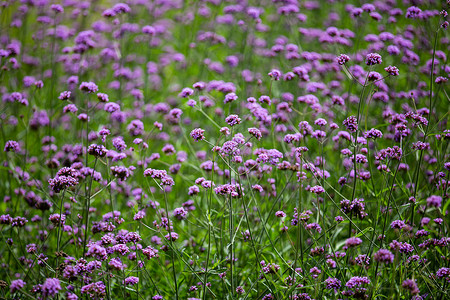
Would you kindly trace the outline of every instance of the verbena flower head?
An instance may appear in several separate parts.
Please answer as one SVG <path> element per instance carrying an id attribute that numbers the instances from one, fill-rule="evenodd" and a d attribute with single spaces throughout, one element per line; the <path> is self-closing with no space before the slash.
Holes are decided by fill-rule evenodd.
<path id="1" fill-rule="evenodd" d="M 64 167 L 58 171 L 55 177 L 48 180 L 49 185 L 52 190 L 56 193 L 58 193 L 63 190 L 74 186 L 78 185 L 79 181 L 80 173 L 76 170 L 72 168 L 70 168 Z"/>
<path id="2" fill-rule="evenodd" d="M 238 99 L 238 96 L 234 93 L 229 93 L 225 95 L 224 103 L 226 103 L 224 104 L 230 103 Z"/>
<path id="3" fill-rule="evenodd" d="M 350 279 L 345 285 L 346 287 L 351 288 L 355 288 L 367 285 L 368 285 L 372 282 L 367 277 L 363 277 L 355 276 L 351 278 Z"/>
<path id="4" fill-rule="evenodd" d="M 253 136 L 258 140 L 260 140 L 262 138 L 262 134 L 260 130 L 256 128 L 253 127 L 248 129 L 248 133 Z"/>
<path id="5" fill-rule="evenodd" d="M 93 156 L 99 157 L 103 157 L 107 154 L 107 150 L 103 145 L 91 144 L 88 149 L 88 154 L 92 155 Z"/>
<path id="6" fill-rule="evenodd" d="M 356 132 L 358 129 L 358 125 L 357 120 L 355 116 L 350 116 L 345 120 L 343 121 L 343 125 L 346 126 L 347 130 L 349 130 L 351 132 Z"/>
<path id="7" fill-rule="evenodd" d="M 397 67 L 393 66 L 389 66 L 385 68 L 385 70 L 389 75 L 394 76 L 398 76 L 399 74 L 399 69 Z"/>
<path id="8" fill-rule="evenodd" d="M 350 59 L 350 57 L 349 56 L 345 54 L 341 54 L 340 56 L 336 57 L 336 60 L 339 65 L 343 65 L 347 63 Z"/>
<path id="9" fill-rule="evenodd" d="M 123 282 L 124 285 L 135 285 L 139 282 L 139 278 L 134 276 L 130 276 L 130 277 L 125 278 Z"/>
<path id="10" fill-rule="evenodd" d="M 11 140 L 10 140 L 5 143 L 4 152 L 14 152 L 16 153 L 20 152 L 21 148 L 18 142 Z"/>
<path id="11" fill-rule="evenodd" d="M 81 294 L 86 294 L 93 298 L 101 298 L 105 296 L 106 294 L 106 286 L 102 281 L 98 281 L 93 283 L 82 286 L 81 290 Z"/>
<path id="12" fill-rule="evenodd" d="M 335 292 L 341 288 L 341 282 L 339 279 L 335 278 L 332 278 L 330 277 L 325 280 L 326 285 L 326 289 L 333 289 Z"/>
<path id="13" fill-rule="evenodd" d="M 404 289 L 409 290 L 412 295 L 420 294 L 418 293 L 420 292 L 417 286 L 417 284 L 414 280 L 410 279 L 407 279 L 403 281 L 402 286 Z"/>
<path id="14" fill-rule="evenodd" d="M 41 291 L 43 296 L 46 297 L 52 298 L 53 297 L 62 289 L 59 279 L 55 278 L 47 278 L 43 285 L 42 284 Z"/>
<path id="15" fill-rule="evenodd" d="M 206 131 L 200 128 L 195 128 L 197 129 L 192 130 L 190 134 L 190 135 L 196 143 L 197 142 L 203 140 L 205 138 L 204 133 Z"/>
<path id="16" fill-rule="evenodd" d="M 238 115 L 232 114 L 233 115 L 229 115 L 225 120 L 228 124 L 230 126 L 234 126 L 240 124 L 241 120 Z"/>
<path id="17" fill-rule="evenodd" d="M 22 279 L 18 279 L 11 281 L 10 288 L 11 293 L 13 293 L 22 289 L 26 284 Z"/>
<path id="18" fill-rule="evenodd" d="M 415 6 L 412 6 L 408 8 L 406 12 L 406 18 L 415 19 L 421 18 L 422 16 L 422 10 L 419 8 Z"/>
<path id="19" fill-rule="evenodd" d="M 383 63 L 382 62 L 382 56 L 377 53 L 369 53 L 366 57 L 365 64 L 366 62 L 366 65 L 370 66 Z"/>
<path id="20" fill-rule="evenodd" d="M 375 261 L 387 264 L 392 263 L 393 263 L 394 259 L 394 256 L 389 250 L 385 249 L 379 249 L 373 256 Z"/>
<path id="21" fill-rule="evenodd" d="M 281 71 L 280 71 L 276 69 L 272 69 L 271 72 L 268 73 L 269 77 L 270 77 L 274 80 L 276 81 L 280 80 L 280 79 L 282 75 Z"/>
<path id="22" fill-rule="evenodd" d="M 352 237 L 348 239 L 347 239 L 345 243 L 346 247 L 349 248 L 355 247 L 361 245 L 362 241 L 360 238 L 356 237 Z"/>
<path id="23" fill-rule="evenodd" d="M 94 93 L 98 91 L 98 86 L 93 82 L 82 82 L 79 87 L 80 90 L 89 93 Z"/>
<path id="24" fill-rule="evenodd" d="M 442 197 L 437 195 L 433 195 L 429 197 L 426 200 L 427 205 L 431 207 L 437 207 L 437 208 L 441 207 L 442 203 Z"/>
<path id="25" fill-rule="evenodd" d="M 190 88 L 185 88 L 180 92 L 179 97 L 185 98 L 190 96 L 193 95 L 194 92 L 195 91 Z"/>
<path id="26" fill-rule="evenodd" d="M 61 93 L 58 98 L 60 100 L 67 100 L 71 98 L 71 92 L 69 91 L 65 91 L 61 92 Z"/>

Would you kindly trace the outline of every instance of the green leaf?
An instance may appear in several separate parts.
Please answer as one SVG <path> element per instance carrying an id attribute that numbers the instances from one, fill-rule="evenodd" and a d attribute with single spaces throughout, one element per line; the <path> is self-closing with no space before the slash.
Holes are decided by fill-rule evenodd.
<path id="1" fill-rule="evenodd" d="M 368 227 L 366 228 L 357 234 L 356 237 L 362 236 L 363 235 L 367 233 L 367 232 L 371 232 L 373 231 L 373 227 Z"/>

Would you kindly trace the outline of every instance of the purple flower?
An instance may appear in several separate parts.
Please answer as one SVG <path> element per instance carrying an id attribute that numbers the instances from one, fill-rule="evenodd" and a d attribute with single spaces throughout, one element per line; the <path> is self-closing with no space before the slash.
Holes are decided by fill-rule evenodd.
<path id="1" fill-rule="evenodd" d="M 118 253 L 123 256 L 130 252 L 130 251 L 129 247 L 124 244 L 117 244 L 112 247 L 112 249 L 113 251 Z"/>
<path id="2" fill-rule="evenodd" d="M 342 54 L 340 56 L 336 57 L 336 60 L 339 65 L 343 65 L 349 61 L 350 59 L 350 57 L 348 55 Z"/>
<path id="3" fill-rule="evenodd" d="M 377 53 L 369 53 L 366 57 L 366 61 L 365 59 L 366 65 L 370 66 L 372 65 L 381 64 L 382 62 L 382 56 Z"/>
<path id="4" fill-rule="evenodd" d="M 370 81 L 375 81 L 375 82 L 379 81 L 383 79 L 382 75 L 380 73 L 371 71 L 371 73 L 370 71 L 367 77 L 369 82 Z"/>
<path id="5" fill-rule="evenodd" d="M 190 88 L 185 88 L 180 92 L 179 97 L 186 98 L 194 94 L 194 90 Z"/>
<path id="6" fill-rule="evenodd" d="M 450 279 L 450 268 L 444 267 L 440 268 L 436 273 L 436 276 L 439 278 L 445 278 Z"/>
<path id="7" fill-rule="evenodd" d="M 275 149 L 270 149 L 266 151 L 269 158 L 269 160 L 268 162 L 273 165 L 275 165 L 279 163 L 279 160 L 283 158 L 283 154 L 279 151 Z"/>
<path id="8" fill-rule="evenodd" d="M 203 140 L 205 138 L 204 133 L 206 131 L 200 128 L 196 128 L 191 131 L 190 135 L 194 140 L 196 142 Z"/>
<path id="9" fill-rule="evenodd" d="M 81 293 L 84 294 L 88 294 L 90 297 L 95 298 L 103 298 L 106 294 L 106 288 L 105 284 L 101 281 L 100 281 L 86 285 L 84 285 L 81 289 Z"/>
<path id="10" fill-rule="evenodd" d="M 173 214 L 178 220 L 182 220 L 186 219 L 187 215 L 188 212 L 182 207 L 178 207 L 180 208 L 175 208 Z"/>
<path id="11" fill-rule="evenodd" d="M 435 80 L 435 83 L 438 84 L 443 84 L 447 82 L 448 80 L 448 78 L 442 76 L 438 76 Z"/>
<path id="12" fill-rule="evenodd" d="M 94 93 L 98 91 L 98 86 L 93 82 L 82 82 L 79 87 L 80 90 L 89 93 Z"/>
<path id="13" fill-rule="evenodd" d="M 309 271 L 312 277 L 312 278 L 316 278 L 323 272 L 319 269 L 320 268 L 314 267 L 309 270 L 311 271 Z"/>
<path id="14" fill-rule="evenodd" d="M 61 93 L 58 98 L 60 100 L 66 100 L 70 99 L 71 96 L 71 92 L 69 91 L 65 91 L 61 92 Z"/>
<path id="15" fill-rule="evenodd" d="M 27 283 L 20 279 L 15 280 L 11 281 L 10 288 L 11 293 L 13 293 L 21 289 L 25 286 L 25 284 Z"/>
<path id="16" fill-rule="evenodd" d="M 65 223 L 66 216 L 64 214 L 60 215 L 56 213 L 55 214 L 51 214 L 49 217 L 49 219 L 55 226 L 64 225 Z"/>
<path id="17" fill-rule="evenodd" d="M 277 211 L 275 214 L 276 217 L 281 218 L 286 217 L 286 213 L 285 213 L 282 211 Z"/>
<path id="18" fill-rule="evenodd" d="M 380 130 L 373 128 L 364 133 L 364 136 L 366 139 L 371 138 L 373 139 L 380 138 L 383 136 L 382 132 Z"/>
<path id="19" fill-rule="evenodd" d="M 60 13 L 64 12 L 64 9 L 61 5 L 57 4 L 52 4 L 51 6 L 51 10 L 55 12 L 56 13 Z"/>
<path id="20" fill-rule="evenodd" d="M 403 281 L 402 286 L 404 289 L 409 290 L 412 295 L 415 295 L 419 293 L 420 292 L 418 288 L 417 284 L 414 280 L 410 279 L 405 279 L 407 280 Z"/>
<path id="21" fill-rule="evenodd" d="M 231 134 L 231 132 L 229 128 L 227 127 L 223 127 L 219 130 L 223 135 L 227 135 Z"/>
<path id="22" fill-rule="evenodd" d="M 356 237 L 351 237 L 346 240 L 345 245 L 348 249 L 349 248 L 355 247 L 361 245 L 362 241 L 360 238 Z"/>
<path id="23" fill-rule="evenodd" d="M 404 243 L 393 240 L 389 245 L 392 250 L 401 252 L 402 253 L 410 253 L 414 251 L 414 247 L 409 244 L 405 242 Z"/>
<path id="24" fill-rule="evenodd" d="M 98 157 L 103 157 L 107 154 L 107 150 L 103 145 L 91 144 L 88 148 L 88 154 Z"/>
<path id="25" fill-rule="evenodd" d="M 358 163 L 363 164 L 368 162 L 368 159 L 366 158 L 367 157 L 361 154 L 357 154 L 356 157 L 356 163 Z M 352 161 L 354 158 L 355 157 L 352 157 Z"/>
<path id="26" fill-rule="evenodd" d="M 266 264 L 263 260 L 261 263 L 262 267 L 263 265 L 262 271 L 263 273 L 268 274 L 275 274 L 280 270 L 280 266 L 274 263 L 270 263 Z"/>
<path id="27" fill-rule="evenodd" d="M 333 289 L 335 292 L 340 289 L 341 285 L 341 281 L 339 279 L 335 278 L 332 278 L 330 277 L 325 280 L 326 285 L 326 289 Z"/>
<path id="28" fill-rule="evenodd" d="M 412 6 L 407 9 L 407 11 L 405 17 L 411 19 L 416 19 L 421 18 L 422 14 L 422 10 L 419 8 L 415 6 Z"/>
<path id="29" fill-rule="evenodd" d="M 92 256 L 96 258 L 97 259 L 102 260 L 102 261 L 107 259 L 107 253 L 105 248 L 99 245 L 95 244 L 91 244 L 90 246 L 89 244 L 88 252 L 87 250 L 86 256 Z"/>
<path id="30" fill-rule="evenodd" d="M 325 192 L 325 189 L 321 186 L 317 185 L 315 186 L 310 188 L 310 192 L 315 193 L 317 195 L 321 194 L 321 193 Z"/>
<path id="31" fill-rule="evenodd" d="M 335 219 L 335 221 L 339 223 L 344 221 L 344 218 L 341 216 L 336 216 Z"/>
<path id="32" fill-rule="evenodd" d="M 70 113 L 68 112 L 75 113 L 78 111 L 78 107 L 77 109 L 76 105 L 72 104 L 70 104 L 66 105 L 63 109 L 64 114 L 65 113 Z"/>
<path id="33" fill-rule="evenodd" d="M 314 124 L 317 125 L 322 126 L 320 127 L 325 126 L 327 125 L 327 121 L 326 120 L 322 118 L 319 118 L 315 120 Z"/>
<path id="34" fill-rule="evenodd" d="M 308 230 L 315 230 L 319 233 L 321 233 L 322 229 L 320 225 L 316 223 L 312 223 L 308 224 L 304 227 Z M 309 219 L 309 216 L 308 217 Z"/>
<path id="35" fill-rule="evenodd" d="M 121 3 L 116 3 L 112 9 L 116 14 L 124 13 L 128 13 L 132 11 L 131 10 L 130 8 L 127 4 Z"/>
<path id="36" fill-rule="evenodd" d="M 230 103 L 238 99 L 238 96 L 234 93 L 229 93 L 225 95 L 224 103 L 226 103 L 224 104 Z"/>
<path id="37" fill-rule="evenodd" d="M 405 221 L 400 220 L 396 220 L 392 222 L 390 226 L 391 226 L 392 229 L 401 229 L 405 227 L 407 225 L 403 222 Z"/>
<path id="38" fill-rule="evenodd" d="M 441 196 L 433 195 L 426 199 L 427 205 L 430 207 L 437 207 L 437 208 L 441 207 L 442 202 L 442 198 Z"/>
<path id="39" fill-rule="evenodd" d="M 258 101 L 261 103 L 265 103 L 269 105 L 273 102 L 272 101 L 269 96 L 265 95 L 263 95 L 259 97 Z"/>
<path id="40" fill-rule="evenodd" d="M 90 120 L 90 118 L 87 114 L 83 113 L 82 113 L 78 115 L 78 119 L 85 122 Z"/>
<path id="41" fill-rule="evenodd" d="M 45 297 L 54 297 L 61 289 L 61 287 L 59 279 L 55 278 L 47 278 L 41 288 L 42 295 Z"/>
<path id="42" fill-rule="evenodd" d="M 178 239 L 179 235 L 175 232 L 171 232 L 171 233 L 166 235 L 165 237 L 167 240 L 171 240 L 174 241 Z"/>
<path id="43" fill-rule="evenodd" d="M 128 124 L 127 129 L 130 134 L 130 135 L 135 136 L 143 134 L 144 130 L 144 125 L 142 121 L 137 119 L 132 121 L 131 121 L 129 125 Z"/>
<path id="44" fill-rule="evenodd" d="M 229 115 L 225 120 L 228 124 L 230 126 L 234 126 L 240 124 L 241 120 L 238 115 L 232 114 L 233 115 Z"/>
<path id="45" fill-rule="evenodd" d="M 58 175 L 57 176 L 48 180 L 50 187 L 55 193 L 59 193 L 62 190 L 76 185 L 79 183 L 77 178 L 71 176 L 61 175 L 62 176 Z"/>
<path id="46" fill-rule="evenodd" d="M 112 141 L 113 146 L 120 152 L 125 150 L 127 147 L 126 143 L 124 142 L 123 137 L 120 136 L 115 138 Z"/>
<path id="47" fill-rule="evenodd" d="M 4 148 L 4 152 L 13 152 L 17 153 L 20 152 L 21 149 L 19 143 L 15 141 L 11 140 L 10 140 L 8 141 L 7 141 Z"/>
<path id="48" fill-rule="evenodd" d="M 394 259 L 394 256 L 389 250 L 385 249 L 379 249 L 374 255 L 374 260 L 378 262 L 384 263 L 386 264 L 393 263 Z"/>
<path id="49" fill-rule="evenodd" d="M 344 285 L 349 288 L 361 287 L 361 286 L 370 284 L 372 282 L 366 277 L 362 277 L 357 276 L 353 277 Z"/>
<path id="50" fill-rule="evenodd" d="M 11 222 L 11 226 L 16 227 L 21 227 L 25 226 L 28 221 L 27 219 L 23 217 L 18 216 L 14 218 L 13 218 Z"/>
<path id="51" fill-rule="evenodd" d="M 244 288 L 242 286 L 238 286 L 236 289 L 236 293 L 240 295 L 244 294 L 245 292 Z"/>
<path id="52" fill-rule="evenodd" d="M 280 79 L 282 75 L 281 71 L 280 71 L 276 69 L 272 69 L 271 72 L 268 73 L 269 77 L 270 77 L 274 80 L 276 81 L 280 80 Z"/>
<path id="53" fill-rule="evenodd" d="M 109 100 L 109 98 L 107 94 L 103 93 L 97 93 L 97 97 L 100 102 L 108 102 Z"/>
<path id="54" fill-rule="evenodd" d="M 142 33 L 147 34 L 152 36 L 155 35 L 156 31 L 154 27 L 152 26 L 147 25 L 142 27 Z"/>
<path id="55" fill-rule="evenodd" d="M 347 130 L 349 130 L 351 132 L 356 132 L 358 129 L 358 125 L 357 120 L 355 116 L 350 116 L 345 120 L 343 121 L 343 125 L 346 126 Z"/>
<path id="56" fill-rule="evenodd" d="M 119 111 L 120 111 L 120 105 L 116 104 L 118 103 L 111 102 L 109 102 L 105 104 L 104 109 L 106 112 L 113 113 Z"/>
<path id="57" fill-rule="evenodd" d="M 11 224 L 12 222 L 12 217 L 8 214 L 6 215 L 1 215 L 0 218 L 0 224 Z"/>
<path id="58" fill-rule="evenodd" d="M 133 219 L 136 220 L 140 220 L 144 218 L 145 216 L 146 215 L 144 211 L 139 211 L 134 215 Z"/>
<path id="59" fill-rule="evenodd" d="M 262 138 L 262 134 L 260 130 L 256 128 L 253 127 L 248 129 L 248 133 L 253 136 L 258 140 L 260 140 Z"/>
<path id="60" fill-rule="evenodd" d="M 399 74 L 399 69 L 397 67 L 393 66 L 389 66 L 385 68 L 385 70 L 389 75 L 394 76 L 398 76 Z"/>
<path id="61" fill-rule="evenodd" d="M 125 278 L 123 282 L 124 285 L 135 285 L 139 282 L 139 278 L 137 277 L 132 276 Z"/>
<path id="62" fill-rule="evenodd" d="M 111 168 L 110 166 L 111 173 L 114 177 L 118 178 L 123 181 L 125 180 L 133 174 L 134 167 L 132 166 L 131 165 L 128 169 L 124 166 L 112 166 Z"/>
<path id="63" fill-rule="evenodd" d="M 146 259 L 152 259 L 150 258 L 158 257 L 158 250 L 150 246 L 149 246 L 144 249 L 142 249 L 142 253 L 148 258 Z"/>
<path id="64" fill-rule="evenodd" d="M 237 149 L 238 143 L 234 141 L 228 141 L 224 143 L 221 148 L 220 151 L 222 154 L 227 155 L 237 154 L 239 151 L 238 147 Z"/>

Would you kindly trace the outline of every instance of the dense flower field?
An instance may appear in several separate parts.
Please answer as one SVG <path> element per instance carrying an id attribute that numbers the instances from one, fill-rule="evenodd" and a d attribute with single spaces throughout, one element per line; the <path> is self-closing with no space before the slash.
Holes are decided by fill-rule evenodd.
<path id="1" fill-rule="evenodd" d="M 0 210 L 0 299 L 445 299 L 450 299 L 450 152 L 448 60 L 450 45 L 447 17 L 450 1 L 428 0 L 379 1 L 227 0 L 130 0 L 120 3 L 113 0 L 0 0 L 0 125 L 1 129 Z"/>

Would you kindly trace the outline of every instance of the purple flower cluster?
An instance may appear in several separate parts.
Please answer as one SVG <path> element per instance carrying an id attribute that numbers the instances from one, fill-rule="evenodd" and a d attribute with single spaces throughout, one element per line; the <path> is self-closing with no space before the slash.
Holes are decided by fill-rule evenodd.
<path id="1" fill-rule="evenodd" d="M 377 53 L 369 53 L 366 57 L 366 61 L 365 59 L 366 65 L 370 66 L 383 63 L 382 62 L 382 56 Z"/>
<path id="2" fill-rule="evenodd" d="M 3 149 L 0 172 L 2 246 L 0 250 L 0 290 L 2 298 L 116 299 L 135 295 L 144 299 L 318 299 L 367 299 L 378 294 L 390 299 L 442 298 L 450 293 L 450 271 L 448 267 L 450 171 L 447 87 L 449 75 L 448 1 L 403 1 L 349 1 L 218 1 L 140 0 L 130 1 L 1 1 L 0 68 L 0 124 Z"/>
<path id="3" fill-rule="evenodd" d="M 64 167 L 58 171 L 56 177 L 49 179 L 49 185 L 52 190 L 56 193 L 58 193 L 63 190 L 74 186 L 78 185 L 79 181 L 78 179 L 80 175 L 79 171 L 73 168 Z"/>
<path id="4" fill-rule="evenodd" d="M 193 139 L 193 140 L 197 142 L 203 140 L 205 138 L 204 135 L 205 130 L 204 130 L 200 128 L 196 128 L 191 131 L 190 135 Z"/>

